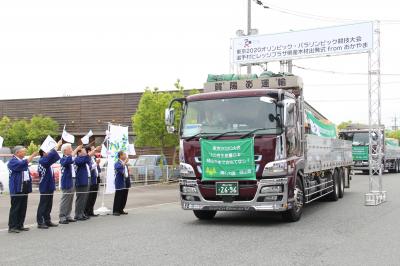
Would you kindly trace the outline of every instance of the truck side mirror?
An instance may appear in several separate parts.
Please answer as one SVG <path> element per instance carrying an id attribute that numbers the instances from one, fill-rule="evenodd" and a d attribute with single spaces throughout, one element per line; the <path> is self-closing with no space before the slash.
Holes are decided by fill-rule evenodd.
<path id="1" fill-rule="evenodd" d="M 174 122 L 175 118 L 175 110 L 172 108 L 169 108 L 165 109 L 165 122 L 166 126 L 173 126 L 175 121 Z"/>
<path id="2" fill-rule="evenodd" d="M 282 101 L 282 103 L 284 110 L 284 126 L 286 127 L 290 127 L 295 125 L 294 116 L 295 105 L 296 103 L 294 99 L 286 99 Z"/>
<path id="3" fill-rule="evenodd" d="M 165 123 L 167 128 L 167 132 L 170 133 L 174 133 L 175 131 L 174 123 L 175 121 L 175 110 L 172 108 L 169 108 L 165 109 Z"/>

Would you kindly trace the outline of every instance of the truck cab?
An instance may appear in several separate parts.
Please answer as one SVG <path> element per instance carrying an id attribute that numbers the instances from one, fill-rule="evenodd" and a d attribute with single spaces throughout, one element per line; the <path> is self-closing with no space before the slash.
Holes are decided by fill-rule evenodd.
<path id="1" fill-rule="evenodd" d="M 270 211 L 281 212 L 288 221 L 296 221 L 300 218 L 303 205 L 325 189 L 326 194 L 331 193 L 328 184 L 332 178 L 326 177 L 327 182 L 320 182 L 318 186 L 313 186 L 311 182 L 314 177 L 306 179 L 307 172 L 322 169 L 322 165 L 306 164 L 306 132 L 312 130 L 305 123 L 305 108 L 319 118 L 324 117 L 302 100 L 302 82 L 301 78 L 293 75 L 252 80 L 226 81 L 205 83 L 204 93 L 173 100 L 165 113 L 166 125 L 170 132 L 176 131 L 175 127 L 179 126 L 180 144 L 179 154 L 180 166 L 180 188 L 182 209 L 193 210 L 198 219 L 212 219 L 217 211 Z M 252 161 L 254 169 L 254 178 L 240 178 L 240 166 L 217 168 L 220 178 L 210 179 L 204 178 L 205 162 L 201 141 L 206 140 L 219 141 L 252 139 Z M 172 107 L 177 102 L 181 103 L 182 113 L 180 123 L 174 122 L 175 111 Z M 226 170 L 233 175 L 225 176 Z"/>

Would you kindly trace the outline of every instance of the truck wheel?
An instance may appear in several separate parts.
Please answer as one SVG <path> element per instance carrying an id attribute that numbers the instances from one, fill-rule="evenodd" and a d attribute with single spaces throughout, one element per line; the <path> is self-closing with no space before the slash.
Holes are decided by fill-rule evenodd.
<path id="1" fill-rule="evenodd" d="M 4 187 L 2 182 L 0 182 L 0 193 L 1 195 L 4 191 Z"/>
<path id="2" fill-rule="evenodd" d="M 397 160 L 396 163 L 396 173 L 400 173 L 400 161 Z"/>
<path id="3" fill-rule="evenodd" d="M 337 201 L 339 198 L 340 185 L 339 182 L 339 176 L 338 171 L 335 170 L 332 176 L 332 180 L 333 190 L 328 196 L 328 198 L 332 201 Z"/>
<path id="4" fill-rule="evenodd" d="M 217 212 L 218 211 L 205 211 L 197 210 L 193 210 L 194 215 L 200 220 L 210 220 L 214 218 Z"/>
<path id="5" fill-rule="evenodd" d="M 339 198 L 343 198 L 344 194 L 345 179 L 344 172 L 346 172 L 342 169 L 340 169 L 339 172 L 339 178 L 338 178 L 340 186 L 339 184 Z"/>
<path id="6" fill-rule="evenodd" d="M 284 220 L 288 222 L 295 222 L 299 220 L 300 220 L 304 204 L 304 191 L 303 184 L 299 176 L 297 176 L 296 179 L 296 184 L 294 194 L 294 200 L 292 209 L 290 209 L 286 211 L 282 214 Z"/>

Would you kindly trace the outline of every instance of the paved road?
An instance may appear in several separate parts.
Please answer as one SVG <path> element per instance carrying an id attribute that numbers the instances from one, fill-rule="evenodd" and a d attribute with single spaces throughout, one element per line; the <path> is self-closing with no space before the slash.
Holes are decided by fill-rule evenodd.
<path id="1" fill-rule="evenodd" d="M 312 204 L 305 209 L 301 221 L 294 223 L 284 223 L 277 214 L 249 213 L 219 213 L 213 221 L 197 221 L 190 211 L 182 211 L 177 203 L 140 207 L 131 210 L 127 216 L 114 217 L 114 216 L 101 217 L 44 231 L 36 229 L 16 235 L 0 232 L 0 265 L 33 265 L 37 264 L 48 265 L 62 264 L 115 265 L 271 265 L 400 265 L 400 231 L 398 227 L 400 216 L 400 194 L 396 191 L 400 184 L 400 174 L 384 175 L 384 185 L 388 192 L 388 201 L 377 207 L 363 207 L 363 196 L 368 184 L 366 176 L 359 175 L 354 178 L 351 189 L 346 193 L 345 198 L 337 202 L 320 201 Z"/>

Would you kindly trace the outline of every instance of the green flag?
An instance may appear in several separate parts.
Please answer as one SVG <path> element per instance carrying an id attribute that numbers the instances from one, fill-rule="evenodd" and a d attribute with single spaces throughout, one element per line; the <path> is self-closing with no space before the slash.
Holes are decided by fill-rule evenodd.
<path id="1" fill-rule="evenodd" d="M 254 138 L 249 138 L 247 139 L 225 140 L 210 140 L 202 139 L 200 140 L 201 146 L 202 170 L 202 180 L 255 180 L 256 178 L 254 158 Z"/>

